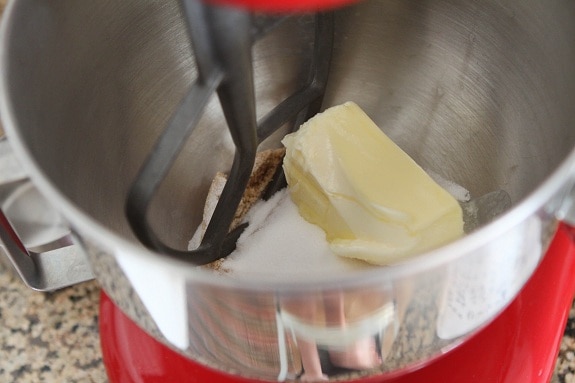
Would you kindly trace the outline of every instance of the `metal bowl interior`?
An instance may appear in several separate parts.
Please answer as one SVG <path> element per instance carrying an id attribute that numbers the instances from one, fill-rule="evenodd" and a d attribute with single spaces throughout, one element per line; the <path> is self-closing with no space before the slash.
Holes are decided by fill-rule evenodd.
<path id="1" fill-rule="evenodd" d="M 337 16 L 336 44 L 325 107 L 349 100 L 357 102 L 388 135 L 421 165 L 467 188 L 476 197 L 500 188 L 508 192 L 516 203 L 534 191 L 570 153 L 575 139 L 572 110 L 568 107 L 574 84 L 568 64 L 575 54 L 571 42 L 571 13 L 544 5 L 491 2 L 480 5 L 454 1 L 425 2 L 371 1 L 340 11 Z M 193 57 L 177 3 L 107 2 L 82 6 L 66 2 L 48 7 L 28 0 L 13 10 L 5 70 L 14 116 L 23 140 L 44 174 L 74 204 L 107 227 L 133 241 L 122 212 L 126 192 L 145 156 L 183 95 L 196 77 Z M 228 169 L 233 148 L 215 99 L 160 191 L 151 217 L 161 235 L 172 245 L 184 248 L 200 219 L 207 187 L 216 171 Z M 304 81 L 309 57 L 312 26 L 308 16 L 294 18 L 254 47 L 258 114 L 262 115 Z"/>

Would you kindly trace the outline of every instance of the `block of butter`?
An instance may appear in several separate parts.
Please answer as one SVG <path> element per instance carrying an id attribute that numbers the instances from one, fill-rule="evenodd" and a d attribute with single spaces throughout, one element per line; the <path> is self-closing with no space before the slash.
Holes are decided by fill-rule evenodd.
<path id="1" fill-rule="evenodd" d="M 404 257 L 432 249 L 460 237 L 463 233 L 462 211 L 457 201 L 378 128 L 374 122 L 353 102 L 330 108 L 314 117 L 301 126 L 299 130 L 286 136 L 282 142 L 287 149 L 283 164 L 291 197 L 304 219 L 323 228 L 332 251 L 337 255 L 360 259 L 373 264 L 383 265 L 398 261 Z"/>

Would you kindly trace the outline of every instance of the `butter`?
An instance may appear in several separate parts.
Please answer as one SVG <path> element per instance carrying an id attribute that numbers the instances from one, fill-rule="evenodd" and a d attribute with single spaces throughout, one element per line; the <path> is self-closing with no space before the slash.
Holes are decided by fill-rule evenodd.
<path id="1" fill-rule="evenodd" d="M 361 259 L 373 264 L 384 265 L 400 260 L 404 257 L 432 249 L 458 238 L 463 234 L 463 224 L 462 211 L 458 202 L 379 129 L 375 124 L 356 104 L 350 102 L 333 107 L 317 115 L 301 126 L 297 132 L 287 135 L 282 142 L 287 149 L 283 165 L 292 199 L 302 217 L 323 229 L 332 251 L 339 256 Z"/>

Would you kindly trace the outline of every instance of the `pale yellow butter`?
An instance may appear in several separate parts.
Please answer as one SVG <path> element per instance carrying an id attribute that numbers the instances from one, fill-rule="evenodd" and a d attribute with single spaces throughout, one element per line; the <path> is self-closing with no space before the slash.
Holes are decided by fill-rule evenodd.
<path id="1" fill-rule="evenodd" d="M 286 154 L 283 165 L 292 199 L 305 219 L 323 229 L 333 252 L 341 256 L 361 259 L 374 264 L 388 264 L 407 256 L 434 248 L 460 237 L 463 233 L 463 221 L 461 208 L 456 200 L 428 176 L 426 172 L 381 131 L 369 117 L 354 103 L 348 102 L 319 114 L 301 126 L 298 131 L 287 136 L 282 141 L 286 148 Z"/>

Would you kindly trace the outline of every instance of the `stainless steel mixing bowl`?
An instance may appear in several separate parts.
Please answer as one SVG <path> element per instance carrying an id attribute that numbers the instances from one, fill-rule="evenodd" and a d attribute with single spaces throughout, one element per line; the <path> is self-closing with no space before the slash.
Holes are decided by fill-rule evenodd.
<path id="1" fill-rule="evenodd" d="M 80 1 L 21 0 L 10 3 L 4 18 L 1 42 L 1 113 L 10 142 L 37 187 L 60 210 L 80 237 L 98 280 L 118 305 L 137 323 L 159 339 L 194 360 L 231 373 L 271 380 L 295 379 L 317 345 L 318 354 L 349 349 L 367 340 L 375 345 L 383 362 L 356 373 L 360 375 L 382 374 L 425 361 L 453 347 L 497 315 L 525 283 L 544 254 L 561 214 L 569 209 L 575 172 L 575 67 L 575 2 L 560 0 L 394 0 L 366 1 L 336 12 L 335 48 L 324 107 L 350 100 L 357 102 L 393 140 L 424 167 L 467 188 L 474 198 L 502 188 L 510 195 L 515 206 L 496 220 L 450 245 L 391 266 L 351 274 L 339 279 L 324 275 L 295 284 L 288 280 L 266 281 L 234 275 L 218 275 L 146 250 L 134 239 L 123 213 L 127 190 L 142 162 L 196 75 L 195 64 L 177 1 L 120 0 Z M 216 100 L 210 105 L 153 203 L 150 219 L 163 240 L 175 247 L 184 248 L 199 222 L 208 185 L 216 171 L 228 169 L 233 151 Z M 292 17 L 253 47 L 258 114 L 262 115 L 304 81 L 310 56 L 312 29 L 309 14 Z M 330 303 L 339 301 L 346 308 L 347 324 L 329 322 Z M 278 136 L 270 138 L 268 146 L 278 146 Z M 306 308 L 320 314 L 308 316 Z"/>

